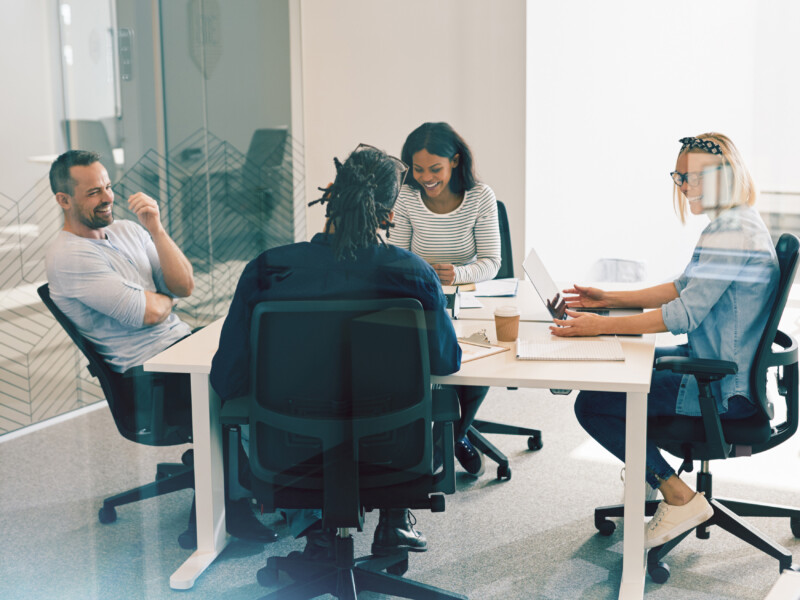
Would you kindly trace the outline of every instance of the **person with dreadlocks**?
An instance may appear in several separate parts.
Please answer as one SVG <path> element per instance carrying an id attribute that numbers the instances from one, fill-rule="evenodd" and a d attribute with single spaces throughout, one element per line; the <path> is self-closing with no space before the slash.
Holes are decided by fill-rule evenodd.
<path id="1" fill-rule="evenodd" d="M 780 273 L 776 253 L 768 230 L 755 207 L 756 191 L 752 179 L 736 147 L 726 135 L 707 133 L 682 139 L 675 169 L 670 175 L 674 183 L 674 204 L 683 223 L 688 209 L 694 215 L 707 215 L 710 219 L 683 274 L 674 281 L 635 291 L 610 292 L 576 285 L 565 291 L 567 307 L 640 307 L 657 309 L 633 316 L 607 317 L 567 309 L 569 319 L 557 320 L 550 330 L 556 336 L 593 336 L 603 334 L 635 334 L 665 332 L 687 334 L 688 345 L 656 348 L 655 360 L 662 356 L 683 356 L 734 361 L 739 371 L 711 384 L 721 419 L 743 419 L 757 412 L 751 399 L 750 370 L 775 298 Z M 706 521 L 714 514 L 709 502 L 680 479 L 652 441 L 646 443 L 646 478 L 649 485 L 662 493 L 664 499 L 646 528 L 645 548 L 659 546 Z M 588 433 L 619 459 L 625 461 L 625 433 L 626 393 L 583 391 L 576 397 L 575 412 L 579 422 Z M 701 415 L 696 378 L 666 370 L 654 370 L 647 400 L 648 416 Z"/>
<path id="2" fill-rule="evenodd" d="M 451 374 L 460 368 L 461 354 L 438 277 L 430 265 L 409 251 L 385 243 L 379 234 L 381 230 L 390 235 L 394 205 L 407 168 L 402 162 L 373 147 L 360 144 L 343 163 L 334 158 L 336 173 L 334 182 L 323 190 L 323 197 L 309 204 L 326 204 L 326 222 L 323 231 L 308 241 L 270 249 L 251 261 L 243 271 L 221 332 L 219 348 L 212 361 L 211 384 L 223 402 L 248 393 L 250 378 L 249 334 L 252 310 L 258 302 L 269 300 L 355 299 L 409 297 L 419 300 L 426 313 L 431 374 Z M 372 547 L 373 554 L 386 554 L 400 547 L 416 552 L 427 550 L 426 538 L 413 528 L 412 517 L 407 509 L 381 509 Z M 290 530 L 295 537 L 307 536 L 305 554 L 311 559 L 329 556 L 334 534 L 321 530 L 321 512 L 314 510 L 284 510 Z"/>

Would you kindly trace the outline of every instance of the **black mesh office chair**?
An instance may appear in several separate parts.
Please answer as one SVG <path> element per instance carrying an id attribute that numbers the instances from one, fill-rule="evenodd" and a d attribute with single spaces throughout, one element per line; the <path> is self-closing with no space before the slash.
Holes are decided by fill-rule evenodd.
<path id="1" fill-rule="evenodd" d="M 780 269 L 780 280 L 775 301 L 757 351 L 752 369 L 751 392 L 759 411 L 750 418 L 736 420 L 720 420 L 709 384 L 737 371 L 735 362 L 683 357 L 662 357 L 656 363 L 655 368 L 694 375 L 698 382 L 702 417 L 673 416 L 648 419 L 648 437 L 667 452 L 684 459 L 680 471 L 693 471 L 693 460 L 702 461 L 697 477 L 697 490 L 703 492 L 714 509 L 712 518 L 696 529 L 697 538 L 709 538 L 709 527 L 716 525 L 778 560 L 780 569 L 790 568 L 792 561 L 791 552 L 769 539 L 740 517 L 789 517 L 793 534 L 800 538 L 800 508 L 749 502 L 713 497 L 709 461 L 749 455 L 765 451 L 785 441 L 796 432 L 798 424 L 798 343 L 778 328 L 796 271 L 800 242 L 793 234 L 782 234 L 776 246 Z M 654 582 L 663 583 L 669 578 L 669 567 L 660 560 L 684 538 L 690 534 L 691 530 L 671 541 L 650 550 L 648 556 L 648 571 Z M 602 536 L 612 534 L 616 526 L 607 517 L 623 517 L 622 505 L 596 508 L 595 524 Z M 782 397 L 786 405 L 786 421 L 772 427 L 770 422 L 775 413 L 773 402 L 767 395 L 768 378 L 773 378 L 777 385 L 777 397 Z M 653 516 L 659 501 L 647 501 L 646 515 Z"/>
<path id="2" fill-rule="evenodd" d="M 498 464 L 497 479 L 511 479 L 512 471 L 508 459 L 500 450 L 486 439 L 484 434 L 499 434 L 528 436 L 528 448 L 533 451 L 541 449 L 543 445 L 541 430 L 497 423 L 475 419 L 468 433 L 469 438 L 473 445 Z M 514 271 L 510 232 L 506 208 L 501 201 L 497 201 L 498 215 L 501 243 L 501 266 L 495 279 L 514 277 Z M 513 390 L 518 388 L 507 388 Z"/>
<path id="3" fill-rule="evenodd" d="M 242 422 L 243 414 L 249 414 L 251 483 L 254 495 L 268 512 L 281 508 L 322 508 L 324 528 L 336 529 L 335 560 L 311 562 L 297 552 L 287 557 L 271 557 L 257 576 L 263 585 L 275 585 L 279 570 L 291 574 L 296 583 L 268 594 L 265 599 L 306 599 L 328 593 L 351 600 L 362 590 L 419 599 L 461 599 L 467 597 L 399 577 L 409 568 L 407 551 L 380 557 L 355 558 L 350 528 L 362 530 L 365 512 L 378 508 L 406 508 L 444 511 L 444 494 L 454 492 L 453 421 L 458 419 L 458 403 L 451 390 L 431 391 L 425 317 L 421 305 L 414 299 L 387 300 L 263 302 L 256 306 L 251 323 L 251 394 L 244 403 L 228 402 L 223 406 L 223 424 Z M 445 464 L 434 471 L 434 440 L 442 445 L 435 453 Z M 432 435 L 432 425 L 442 435 Z"/>
<path id="4" fill-rule="evenodd" d="M 89 341 L 80 334 L 74 324 L 55 304 L 50 297 L 49 287 L 46 283 L 37 290 L 43 302 L 87 359 L 89 372 L 98 379 L 119 433 L 128 440 L 149 446 L 165 446 L 191 443 L 191 426 L 167 424 L 164 411 L 164 373 L 144 373 L 143 378 L 152 389 L 148 407 L 137 405 L 137 400 L 123 388 L 121 375 L 111 370 Z M 194 476 L 191 449 L 183 454 L 182 463 L 161 463 L 157 465 L 155 481 L 105 499 L 98 515 L 101 523 L 107 524 L 117 520 L 116 507 L 141 500 L 183 489 L 194 487 Z"/>

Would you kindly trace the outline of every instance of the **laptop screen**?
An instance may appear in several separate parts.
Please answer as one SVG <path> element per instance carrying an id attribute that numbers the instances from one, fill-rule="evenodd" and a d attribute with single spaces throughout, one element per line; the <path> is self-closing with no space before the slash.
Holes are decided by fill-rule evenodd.
<path id="1" fill-rule="evenodd" d="M 562 319 L 564 318 L 566 307 L 566 303 L 558 288 L 552 279 L 544 265 L 534 250 L 531 250 L 523 264 L 523 268 L 526 274 L 531 281 L 538 294 L 553 318 Z"/>

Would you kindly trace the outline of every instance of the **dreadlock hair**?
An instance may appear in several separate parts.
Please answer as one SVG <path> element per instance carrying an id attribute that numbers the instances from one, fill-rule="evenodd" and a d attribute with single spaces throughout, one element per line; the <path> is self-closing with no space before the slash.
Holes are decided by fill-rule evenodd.
<path id="1" fill-rule="evenodd" d="M 100 157 L 98 153 L 90 151 L 76 150 L 69 150 L 58 157 L 51 166 L 49 174 L 50 186 L 53 194 L 64 193 L 69 195 L 73 195 L 75 182 L 70 175 L 70 170 L 72 166 L 87 166 L 100 161 Z"/>
<path id="2" fill-rule="evenodd" d="M 344 163 L 334 158 L 337 174 L 334 182 L 329 188 L 318 188 L 325 193 L 323 197 L 308 204 L 327 203 L 325 233 L 334 233 L 331 242 L 336 260 L 354 259 L 356 250 L 366 248 L 377 242 L 384 243 L 376 230 L 383 229 L 389 238 L 389 230 L 393 225 L 389 220 L 389 215 L 396 201 L 400 187 L 400 180 L 397 161 L 378 149 L 370 148 L 359 148 L 352 152 Z"/>
<path id="3" fill-rule="evenodd" d="M 402 148 L 401 159 L 409 168 L 413 168 L 413 155 L 424 149 L 432 155 L 439 156 L 452 160 L 455 156 L 459 154 L 459 163 L 453 168 L 449 185 L 450 191 L 456 194 L 460 194 L 474 187 L 478 182 L 475 171 L 473 155 L 465 140 L 446 122 L 426 122 L 413 131 L 407 138 Z M 414 177 L 408 177 L 406 183 L 414 189 L 422 190 L 422 186 L 418 183 Z"/>

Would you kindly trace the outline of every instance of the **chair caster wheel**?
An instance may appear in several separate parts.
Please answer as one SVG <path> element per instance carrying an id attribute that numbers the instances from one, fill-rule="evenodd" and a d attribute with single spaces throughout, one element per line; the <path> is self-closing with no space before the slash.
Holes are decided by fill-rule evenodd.
<path id="1" fill-rule="evenodd" d="M 792 534 L 796 537 L 800 538 L 800 518 L 796 517 L 790 517 L 790 523 Z"/>
<path id="2" fill-rule="evenodd" d="M 503 479 L 510 480 L 512 475 L 512 471 L 510 466 L 504 465 L 499 465 L 497 468 L 497 479 L 501 480 Z"/>
<path id="3" fill-rule="evenodd" d="M 277 569 L 267 566 L 257 570 L 257 582 L 263 587 L 271 587 L 278 583 L 279 578 L 279 574 Z"/>
<path id="4" fill-rule="evenodd" d="M 607 519 L 603 519 L 603 520 L 595 523 L 597 529 L 600 535 L 609 536 L 613 534 L 616 528 L 616 524 L 614 522 Z"/>
<path id="5" fill-rule="evenodd" d="M 670 570 L 669 565 L 663 562 L 658 562 L 657 565 L 652 567 L 653 568 L 648 568 L 648 572 L 651 578 L 655 583 L 662 584 L 668 580 L 670 576 Z"/>
<path id="6" fill-rule="evenodd" d="M 98 511 L 98 516 L 100 523 L 104 524 L 108 524 L 116 521 L 117 517 L 116 511 L 114 507 L 108 507 L 104 506 Z"/>
<path id="7" fill-rule="evenodd" d="M 196 531 L 190 528 L 185 531 L 178 536 L 178 543 L 181 548 L 187 550 L 195 549 L 197 546 L 197 536 Z"/>
<path id="8" fill-rule="evenodd" d="M 541 434 L 537 436 L 529 436 L 527 443 L 529 450 L 533 451 L 540 450 L 543 446 Z"/>
<path id="9" fill-rule="evenodd" d="M 405 559 L 389 566 L 386 568 L 386 572 L 393 575 L 401 576 L 407 572 L 408 568 L 408 558 L 406 557 Z"/>

